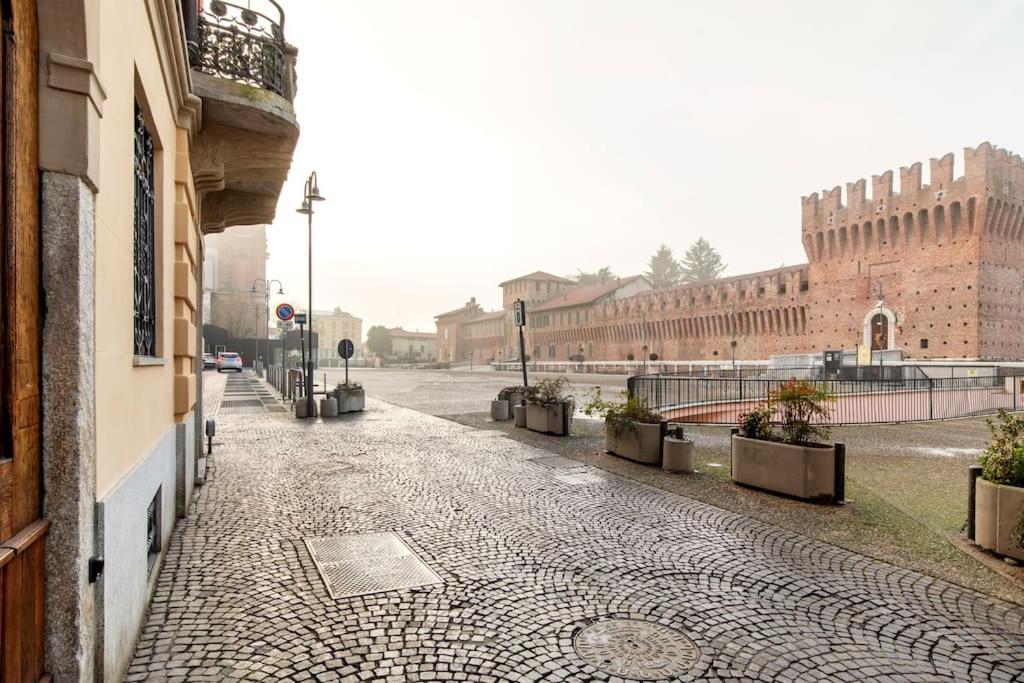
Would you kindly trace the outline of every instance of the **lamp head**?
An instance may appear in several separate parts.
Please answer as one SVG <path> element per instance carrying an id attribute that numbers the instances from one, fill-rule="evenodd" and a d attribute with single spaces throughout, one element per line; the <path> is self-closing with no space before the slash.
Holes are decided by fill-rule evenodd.
<path id="1" fill-rule="evenodd" d="M 310 200 L 308 198 L 304 198 L 300 207 L 295 211 L 300 214 L 309 215 L 313 213 L 311 206 Z"/>
<path id="2" fill-rule="evenodd" d="M 324 201 L 326 198 L 320 194 L 318 186 L 314 184 L 311 188 L 309 193 L 308 198 L 313 201 Z"/>

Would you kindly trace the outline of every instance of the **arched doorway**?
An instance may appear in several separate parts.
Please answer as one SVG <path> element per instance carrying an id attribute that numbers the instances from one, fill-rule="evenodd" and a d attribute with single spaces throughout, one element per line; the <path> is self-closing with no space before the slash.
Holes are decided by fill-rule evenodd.
<path id="1" fill-rule="evenodd" d="M 885 350 L 889 348 L 889 323 L 888 319 L 885 315 L 878 313 L 871 317 L 871 351 Z"/>

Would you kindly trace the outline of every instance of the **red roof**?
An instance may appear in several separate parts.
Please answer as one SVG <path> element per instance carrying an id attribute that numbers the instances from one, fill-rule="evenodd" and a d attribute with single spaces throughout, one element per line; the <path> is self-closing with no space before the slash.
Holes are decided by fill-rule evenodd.
<path id="1" fill-rule="evenodd" d="M 468 324 L 505 318 L 506 314 L 505 310 L 499 310 L 497 311 L 489 312 L 467 321 L 463 324 Z"/>
<path id="2" fill-rule="evenodd" d="M 499 287 L 503 287 L 507 284 L 523 280 L 540 280 L 570 283 L 574 283 L 576 281 L 558 276 L 542 271 L 536 271 L 526 275 L 513 278 L 500 283 L 499 282 Z"/>
<path id="3" fill-rule="evenodd" d="M 529 313 L 591 304 L 609 295 L 618 289 L 638 279 L 643 279 L 638 275 L 625 278 L 610 279 L 602 283 L 573 287 L 544 302 L 528 308 Z"/>
<path id="4" fill-rule="evenodd" d="M 392 337 L 409 338 L 436 339 L 436 332 L 432 333 L 424 332 L 417 332 L 407 331 L 400 327 L 388 329 Z"/>

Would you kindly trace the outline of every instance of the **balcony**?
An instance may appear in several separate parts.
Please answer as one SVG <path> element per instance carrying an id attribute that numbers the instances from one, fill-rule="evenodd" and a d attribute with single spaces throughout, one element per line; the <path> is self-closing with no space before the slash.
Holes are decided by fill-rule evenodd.
<path id="1" fill-rule="evenodd" d="M 183 7 L 193 90 L 203 101 L 202 129 L 193 141 L 192 161 L 196 190 L 203 196 L 202 229 L 204 233 L 220 232 L 233 225 L 272 223 L 279 193 L 288 173 L 299 130 L 292 102 L 296 89 L 295 65 L 297 50 L 286 42 L 284 33 L 285 15 L 275 0 L 247 0 L 244 5 L 222 0 L 186 0 Z"/>

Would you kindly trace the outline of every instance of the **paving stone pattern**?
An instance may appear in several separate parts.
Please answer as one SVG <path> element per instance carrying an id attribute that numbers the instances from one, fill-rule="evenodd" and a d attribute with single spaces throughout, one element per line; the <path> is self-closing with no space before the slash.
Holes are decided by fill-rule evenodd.
<path id="1" fill-rule="evenodd" d="M 601 652 L 623 653 L 623 643 L 595 644 L 594 635 L 613 632 L 611 628 L 584 629 L 606 619 L 641 620 L 660 627 L 633 631 L 655 634 L 636 647 L 673 654 L 673 680 L 1013 680 L 1024 673 L 1024 609 L 691 500 L 576 464 L 570 467 L 529 445 L 370 399 L 367 412 L 327 421 L 296 421 L 282 414 L 221 415 L 212 470 L 189 516 L 174 533 L 127 680 L 556 681 L 627 680 L 602 670 Z M 441 578 L 443 583 L 331 600 L 304 539 L 392 531 Z M 680 633 L 682 646 L 665 641 L 665 633 Z"/>

